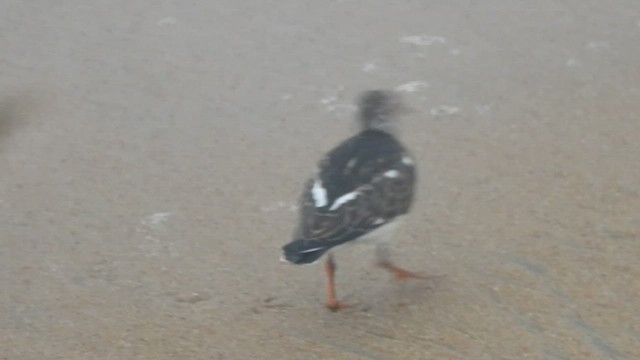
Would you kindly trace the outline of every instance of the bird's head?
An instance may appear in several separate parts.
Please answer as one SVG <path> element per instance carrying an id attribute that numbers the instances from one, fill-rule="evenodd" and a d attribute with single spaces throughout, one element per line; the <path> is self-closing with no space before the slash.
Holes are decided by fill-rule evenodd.
<path id="1" fill-rule="evenodd" d="M 404 105 L 400 96 L 395 92 L 384 90 L 371 90 L 363 93 L 360 97 L 358 102 L 359 114 L 359 120 L 363 130 L 379 130 L 389 132 L 392 130 L 393 122 L 394 117 L 408 109 Z"/>

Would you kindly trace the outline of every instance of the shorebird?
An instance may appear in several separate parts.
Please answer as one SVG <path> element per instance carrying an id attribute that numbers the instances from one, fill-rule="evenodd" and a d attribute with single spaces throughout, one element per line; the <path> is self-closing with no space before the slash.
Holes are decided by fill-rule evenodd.
<path id="1" fill-rule="evenodd" d="M 394 135 L 394 119 L 403 108 L 399 96 L 391 91 L 373 90 L 362 94 L 358 102 L 360 132 L 349 138 L 327 153 L 319 164 L 317 174 L 306 182 L 300 201 L 299 222 L 292 241 L 284 246 L 281 260 L 296 264 L 308 264 L 316 262 L 326 253 L 327 258 L 325 264 L 328 297 L 326 307 L 334 312 L 346 306 L 336 298 L 335 283 L 336 264 L 333 253 L 336 248 L 348 243 L 370 242 L 375 244 L 378 265 L 394 274 L 397 279 L 426 278 L 422 275 L 405 270 L 393 264 L 389 258 L 386 244 L 403 216 L 408 213 L 413 202 L 416 173 L 413 157 Z"/>

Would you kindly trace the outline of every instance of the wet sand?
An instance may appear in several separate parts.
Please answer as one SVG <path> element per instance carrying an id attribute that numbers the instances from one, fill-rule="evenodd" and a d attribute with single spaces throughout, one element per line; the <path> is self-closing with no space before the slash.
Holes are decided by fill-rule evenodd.
<path id="1" fill-rule="evenodd" d="M 100 4 L 8 0 L 0 5 L 0 171 L 0 359 L 640 359 L 640 66 L 640 4 L 635 0 L 600 1 L 588 0 L 522 2 L 413 1 L 389 2 L 342 1 L 305 3 L 287 0 L 268 5 L 258 1 L 169 2 L 121 1 Z M 416 156 L 420 172 L 419 198 L 411 217 L 396 237 L 394 259 L 407 268 L 442 277 L 434 281 L 397 283 L 374 266 L 370 249 L 354 247 L 338 253 L 338 295 L 354 306 L 336 314 L 323 309 L 325 281 L 321 265 L 300 267 L 279 263 L 280 247 L 289 240 L 295 221 L 298 192 L 320 155 L 354 131 L 352 99 L 363 89 L 399 87 L 415 113 L 401 120 L 401 138 Z"/>

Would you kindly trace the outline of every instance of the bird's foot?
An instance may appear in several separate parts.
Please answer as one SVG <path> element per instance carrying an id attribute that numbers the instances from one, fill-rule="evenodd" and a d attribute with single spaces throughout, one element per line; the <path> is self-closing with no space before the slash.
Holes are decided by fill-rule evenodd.
<path id="1" fill-rule="evenodd" d="M 326 304 L 325 305 L 326 308 L 334 312 L 345 308 L 349 306 L 348 305 L 339 301 L 335 299 L 331 299 L 333 300 L 328 300 Z"/>
<path id="2" fill-rule="evenodd" d="M 395 276 L 396 280 L 400 280 L 402 281 L 412 279 L 417 279 L 426 280 L 432 277 L 413 272 L 403 269 L 387 261 L 379 262 L 379 266 L 385 269 L 391 273 Z"/>
<path id="3" fill-rule="evenodd" d="M 394 275 L 396 279 L 402 281 L 412 279 L 417 279 L 426 280 L 431 278 L 428 276 L 417 273 L 412 272 L 401 269 L 396 269 L 398 270 L 394 271 Z"/>

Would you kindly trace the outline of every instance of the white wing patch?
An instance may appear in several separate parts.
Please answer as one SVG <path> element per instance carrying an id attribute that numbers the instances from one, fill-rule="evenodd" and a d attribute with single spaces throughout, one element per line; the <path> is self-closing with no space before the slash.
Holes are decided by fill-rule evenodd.
<path id="1" fill-rule="evenodd" d="M 402 158 L 402 160 L 403 164 L 408 165 L 410 165 L 409 166 L 413 164 L 413 161 L 409 156 L 405 155 Z"/>
<path id="2" fill-rule="evenodd" d="M 315 247 L 317 248 L 313 248 L 301 251 L 298 253 L 309 253 L 317 251 L 324 249 L 324 247 Z"/>
<path id="3" fill-rule="evenodd" d="M 377 218 L 373 223 L 374 225 L 378 225 L 386 222 L 386 220 L 382 218 Z"/>
<path id="4" fill-rule="evenodd" d="M 332 211 L 337 209 L 345 203 L 355 199 L 359 194 L 359 192 L 355 191 L 354 191 L 341 196 L 335 200 L 329 210 Z"/>
<path id="5" fill-rule="evenodd" d="M 313 199 L 314 199 L 315 205 L 317 207 L 321 207 L 326 206 L 328 202 L 327 197 L 327 193 L 326 189 L 322 186 L 322 181 L 318 179 L 316 179 L 311 190 Z"/>
<path id="6" fill-rule="evenodd" d="M 399 176 L 399 172 L 396 170 L 389 170 L 384 173 L 385 178 L 386 177 L 391 178 L 395 178 Z"/>

